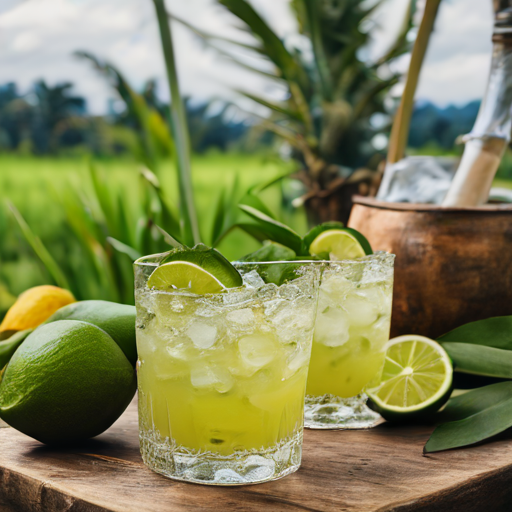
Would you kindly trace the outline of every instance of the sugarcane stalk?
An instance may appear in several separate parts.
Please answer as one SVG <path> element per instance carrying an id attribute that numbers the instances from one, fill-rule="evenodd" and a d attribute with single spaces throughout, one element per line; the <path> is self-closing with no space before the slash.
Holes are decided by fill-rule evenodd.
<path id="1" fill-rule="evenodd" d="M 188 245 L 192 245 L 201 241 L 192 183 L 191 172 L 189 131 L 184 103 L 180 92 L 174 52 L 170 21 L 166 12 L 164 0 L 153 0 L 157 16 L 162 46 L 166 67 L 171 99 L 171 114 L 172 120 L 171 129 L 175 139 L 180 197 L 180 213 L 182 218 L 183 242 Z"/>
<path id="2" fill-rule="evenodd" d="M 465 148 L 460 164 L 450 188 L 443 202 L 444 207 L 469 207 L 481 205 L 487 202 L 492 183 L 510 139 L 512 122 L 512 0 L 494 0 L 495 16 L 493 39 L 493 55 L 487 88 L 474 126 L 470 134 L 464 136 Z"/>
<path id="3" fill-rule="evenodd" d="M 413 49 L 409 68 L 404 89 L 399 108 L 395 116 L 391 133 L 387 161 L 389 163 L 396 163 L 404 157 L 409 133 L 410 123 L 414 106 L 414 99 L 422 66 L 436 18 L 439 6 L 441 0 L 427 0 L 415 43 Z"/>

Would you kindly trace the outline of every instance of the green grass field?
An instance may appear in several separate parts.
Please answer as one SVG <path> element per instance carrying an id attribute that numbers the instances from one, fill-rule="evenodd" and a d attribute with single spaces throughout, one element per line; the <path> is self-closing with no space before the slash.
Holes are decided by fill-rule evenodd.
<path id="1" fill-rule="evenodd" d="M 59 199 L 70 187 L 87 196 L 92 190 L 88 169 L 88 161 L 77 159 L 24 157 L 9 155 L 0 155 L 0 235 L 3 243 L 0 249 L 0 284 L 15 296 L 30 286 L 51 282 L 50 277 L 22 235 L 7 206 L 9 201 L 17 207 L 33 230 L 41 239 L 52 255 L 59 261 L 66 257 L 63 238 L 71 236 L 66 217 Z M 213 209 L 221 189 L 230 185 L 238 172 L 241 189 L 268 180 L 294 168 L 276 158 L 271 159 L 260 156 L 213 153 L 203 156 L 196 156 L 193 160 L 193 175 L 195 194 L 202 233 L 209 233 L 213 217 Z M 114 190 L 121 191 L 128 204 L 137 204 L 140 184 L 138 164 L 129 158 L 97 162 L 97 166 L 104 175 L 109 187 Z M 302 233 L 307 229 L 303 212 L 288 212 L 281 207 L 281 189 L 276 185 L 264 192 L 262 196 L 268 206 L 283 220 Z M 234 259 L 258 247 L 257 243 L 244 233 L 236 230 L 221 243 L 219 248 L 228 258 Z M 168 198 L 176 204 L 178 198 L 176 174 L 173 165 L 170 161 L 164 168 L 159 180 Z M 2 300 L 0 291 L 0 312 Z"/>

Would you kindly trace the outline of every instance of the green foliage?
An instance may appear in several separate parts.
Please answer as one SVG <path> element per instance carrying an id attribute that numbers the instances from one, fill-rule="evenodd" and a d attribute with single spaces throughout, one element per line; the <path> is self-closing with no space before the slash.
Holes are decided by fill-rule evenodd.
<path id="1" fill-rule="evenodd" d="M 512 427 L 512 382 L 503 382 L 470 391 L 464 394 L 450 399 L 441 417 L 449 421 L 438 426 L 433 433 L 424 448 L 424 453 L 429 453 L 467 446 L 486 440 Z"/>
<path id="2" fill-rule="evenodd" d="M 103 161 L 94 165 L 69 159 L 41 159 L 0 156 L 0 236 L 2 240 L 0 247 L 0 317 L 12 303 L 15 295 L 32 286 L 56 282 L 24 236 L 15 218 L 4 202 L 7 197 L 12 202 L 55 262 L 78 299 L 100 299 L 133 304 L 133 273 L 130 263 L 139 255 L 164 251 L 171 248 L 160 228 L 179 239 L 179 219 L 175 206 L 178 196 L 174 172 L 163 172 L 160 178 L 129 160 Z M 259 244 L 231 223 L 240 221 L 243 216 L 237 205 L 251 191 L 257 191 L 259 201 L 264 200 L 285 221 L 302 232 L 306 227 L 302 212 L 291 213 L 281 208 L 280 188 L 271 185 L 293 169 L 277 160 L 269 161 L 261 157 L 212 153 L 205 156 L 194 157 L 195 187 L 202 232 L 207 243 L 220 249 L 222 253 L 232 260 L 257 249 Z M 214 230 L 214 213 L 216 209 L 223 228 Z M 169 160 L 162 162 L 162 169 L 171 168 Z M 223 208 L 218 208 L 218 199 L 223 194 Z"/>
<path id="3" fill-rule="evenodd" d="M 475 385 L 480 382 L 481 377 L 490 377 L 508 380 L 476 388 L 458 396 L 452 397 L 448 402 L 446 408 L 439 413 L 436 419 L 443 423 L 437 427 L 425 446 L 424 451 L 429 453 L 471 445 L 483 441 L 512 427 L 512 382 L 508 379 L 512 379 L 512 337 L 511 333 L 512 317 L 506 316 L 472 322 L 455 329 L 444 335 L 438 340 L 445 349 L 454 363 L 454 371 L 476 376 Z"/>
<path id="4" fill-rule="evenodd" d="M 241 22 L 241 29 L 254 37 L 254 44 L 243 44 L 206 33 L 187 23 L 182 22 L 211 45 L 242 67 L 270 78 L 286 88 L 288 99 L 279 102 L 244 91 L 239 93 L 270 110 L 272 116 L 260 120 L 263 127 L 274 132 L 294 148 L 294 156 L 305 169 L 298 175 L 307 187 L 306 206 L 316 197 L 326 199 L 329 195 L 339 193 L 345 181 L 358 167 L 372 165 L 370 161 L 376 152 L 371 143 L 372 138 L 387 125 L 376 129 L 370 121 L 375 113 L 387 115 L 384 102 L 387 93 L 401 75 L 390 71 L 389 64 L 409 50 L 408 35 L 417 3 L 412 0 L 405 16 L 403 26 L 395 41 L 377 60 L 371 62 L 363 59 L 361 53 L 369 43 L 371 35 L 367 28 L 370 15 L 381 2 L 368 3 L 364 0 L 294 0 L 291 4 L 299 26 L 299 31 L 310 43 L 313 58 L 299 50 L 286 44 L 247 0 L 217 0 Z M 218 42 L 230 44 L 232 48 L 242 48 L 270 64 L 275 69 L 272 74 L 243 62 L 232 53 L 219 47 Z M 329 213 L 316 212 L 320 217 Z M 321 222 L 332 219 L 322 217 Z"/>

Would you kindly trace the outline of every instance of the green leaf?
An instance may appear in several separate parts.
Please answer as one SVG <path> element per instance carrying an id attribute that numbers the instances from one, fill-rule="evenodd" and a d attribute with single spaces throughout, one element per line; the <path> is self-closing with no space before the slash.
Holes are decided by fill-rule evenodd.
<path id="1" fill-rule="evenodd" d="M 307 20 L 311 35 L 311 39 L 313 50 L 315 57 L 315 62 L 322 89 L 323 98 L 329 101 L 333 100 L 333 90 L 332 77 L 330 71 L 329 63 L 327 59 L 322 36 L 322 26 L 319 15 L 319 2 L 308 0 L 302 0 L 304 7 L 304 11 L 307 15 Z"/>
<path id="2" fill-rule="evenodd" d="M 493 317 L 488 319 L 471 322 L 455 329 L 438 338 L 439 343 L 450 342 L 456 342 L 481 345 L 508 350 L 512 350 L 512 316 L 503 316 L 501 317 Z"/>
<path id="3" fill-rule="evenodd" d="M 303 120 L 300 114 L 284 106 L 274 102 L 265 99 L 251 93 L 240 90 L 234 90 L 239 94 L 275 112 L 282 114 L 288 118 L 294 118 L 298 120 Z"/>
<path id="4" fill-rule="evenodd" d="M 424 453 L 429 453 L 467 446 L 477 443 L 496 435 L 511 427 L 512 427 L 512 382 L 503 382 L 474 390 L 449 400 L 445 410 L 441 413 L 443 418 L 456 418 L 456 421 L 451 421 L 437 427 L 424 447 Z"/>
<path id="5" fill-rule="evenodd" d="M 15 218 L 24 236 L 55 282 L 60 288 L 70 289 L 69 282 L 57 263 L 41 241 L 40 238 L 35 235 L 18 210 L 12 203 L 8 202 L 9 207 Z"/>
<path id="6" fill-rule="evenodd" d="M 89 166 L 89 172 L 93 186 L 94 191 L 105 221 L 108 227 L 110 233 L 119 237 L 118 228 L 115 224 L 117 217 L 115 214 L 113 199 L 110 189 L 94 164 L 90 161 Z"/>
<path id="7" fill-rule="evenodd" d="M 175 59 L 171 27 L 166 12 L 164 0 L 153 0 L 157 16 L 171 96 L 171 105 L 172 127 L 176 144 L 176 148 L 180 196 L 180 207 L 183 224 L 183 238 L 186 244 L 191 246 L 200 242 L 200 235 L 197 214 L 195 206 L 191 174 L 190 153 L 190 144 L 187 119 L 183 100 L 180 91 Z"/>
<path id="8" fill-rule="evenodd" d="M 303 90 L 307 90 L 309 80 L 306 72 L 288 51 L 282 41 L 250 4 L 245 0 L 219 0 L 229 11 L 241 20 L 250 28 L 252 32 L 262 43 L 264 52 L 268 57 L 276 66 L 287 80 L 297 82 Z"/>
<path id="9" fill-rule="evenodd" d="M 302 239 L 297 233 L 287 226 L 275 220 L 256 209 L 250 206 L 244 205 L 239 205 L 240 209 L 254 220 L 255 220 L 260 232 L 266 234 L 266 239 L 277 242 L 290 248 L 297 253 L 300 253 L 302 244 Z"/>
<path id="10" fill-rule="evenodd" d="M 182 19 L 174 15 L 169 13 L 168 15 L 170 19 L 176 21 L 190 30 L 195 34 L 206 41 L 220 41 L 232 45 L 237 46 L 246 50 L 250 50 L 260 54 L 262 53 L 262 47 L 244 43 L 228 38 L 221 36 L 208 33 L 202 30 Z"/>
<path id="11" fill-rule="evenodd" d="M 454 362 L 455 370 L 460 372 L 484 376 L 512 379 L 512 351 L 485 346 L 465 343 L 450 342 L 440 343 Z"/>
<path id="12" fill-rule="evenodd" d="M 137 260 L 142 256 L 137 250 L 122 242 L 112 237 L 107 237 L 107 240 L 114 249 L 119 252 L 126 255 L 133 261 Z"/>
<path id="13" fill-rule="evenodd" d="M 226 212 L 225 201 L 226 203 L 225 192 L 225 188 L 221 188 L 214 208 L 212 228 L 211 236 L 211 240 L 212 246 L 217 246 L 217 241 L 222 234 L 224 230 Z"/>
<path id="14" fill-rule="evenodd" d="M 164 229 L 157 225 L 155 225 L 156 228 L 164 238 L 164 241 L 174 248 L 179 248 L 181 249 L 185 247 L 185 245 L 165 231 Z"/>
<path id="15" fill-rule="evenodd" d="M 261 199 L 257 196 L 251 193 L 247 193 L 239 202 L 239 204 L 249 206 L 256 209 L 260 211 L 264 214 L 273 219 L 275 219 L 274 215 Z"/>
<path id="16" fill-rule="evenodd" d="M 245 262 L 263 262 L 286 261 L 296 258 L 296 254 L 293 250 L 278 243 L 270 241 L 266 241 L 262 247 L 256 251 L 245 256 L 238 261 Z"/>
<path id="17" fill-rule="evenodd" d="M 6 366 L 17 349 L 26 338 L 34 329 L 26 329 L 28 330 L 18 331 L 13 334 L 7 339 L 0 342 L 0 371 Z"/>

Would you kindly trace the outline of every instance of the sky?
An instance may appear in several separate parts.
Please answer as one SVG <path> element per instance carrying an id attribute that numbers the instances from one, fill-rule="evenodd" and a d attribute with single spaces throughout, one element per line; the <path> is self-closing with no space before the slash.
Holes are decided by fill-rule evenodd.
<path id="1" fill-rule="evenodd" d="M 34 80 L 44 78 L 50 85 L 67 80 L 76 84 L 75 92 L 87 98 L 89 110 L 96 115 L 106 112 L 109 99 L 116 97 L 105 81 L 88 63 L 73 56 L 75 50 L 86 50 L 116 65 L 136 88 L 140 88 L 148 78 L 157 78 L 161 98 L 168 98 L 164 68 L 152 0 L 0 0 L 0 83 L 16 81 L 24 92 Z M 492 0 L 443 0 L 422 72 L 416 99 L 432 101 L 440 106 L 451 104 L 459 105 L 482 97 L 491 58 Z M 182 92 L 199 100 L 215 98 L 234 99 L 233 89 L 243 89 L 280 98 L 282 91 L 262 78 L 241 70 L 224 59 L 179 24 L 173 23 L 175 46 Z M 166 0 L 169 11 L 206 31 L 244 40 L 248 37 L 236 29 L 236 20 L 213 0 Z M 400 25 L 408 0 L 386 0 L 375 16 L 374 41 L 368 51 L 371 56 L 378 56 L 392 39 Z M 289 0 L 251 0 L 252 4 L 269 22 L 279 35 L 292 45 L 304 44 L 296 34 L 296 27 L 289 11 Z M 405 58 L 399 65 L 406 69 L 407 63 Z M 243 109 L 248 105 L 238 100 Z"/>

